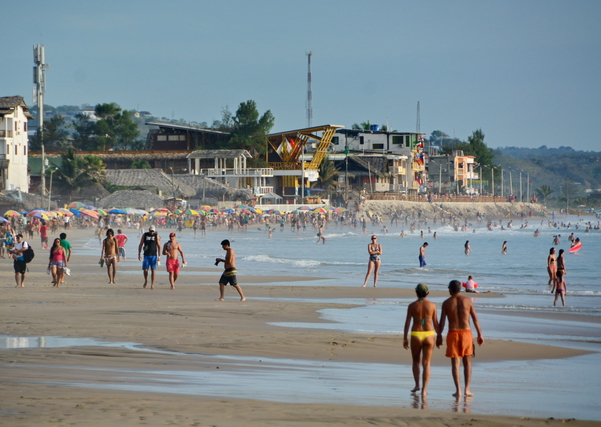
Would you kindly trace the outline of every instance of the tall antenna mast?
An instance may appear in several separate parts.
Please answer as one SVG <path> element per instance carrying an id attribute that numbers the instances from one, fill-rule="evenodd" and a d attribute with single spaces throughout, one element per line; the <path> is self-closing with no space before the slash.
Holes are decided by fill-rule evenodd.
<path id="1" fill-rule="evenodd" d="M 306 110 L 307 122 L 307 127 L 312 127 L 313 110 L 312 107 L 312 87 L 311 64 L 311 60 L 312 52 L 305 53 L 308 57 L 308 61 L 307 92 Z"/>
<path id="2" fill-rule="evenodd" d="M 34 53 L 34 63 L 36 64 L 34 68 L 34 76 L 33 81 L 35 85 L 33 92 L 33 103 L 38 105 L 38 131 L 41 134 L 43 127 L 45 82 L 45 70 L 49 67 L 45 62 L 45 49 L 44 45 L 34 45 L 33 49 Z"/>
<path id="3" fill-rule="evenodd" d="M 45 184 L 45 171 L 46 163 L 43 139 L 44 106 L 45 80 L 45 70 L 49 67 L 45 62 L 45 49 L 44 45 L 34 45 L 33 48 L 35 66 L 33 76 L 33 81 L 36 86 L 33 89 L 33 103 L 38 105 L 38 134 L 40 138 L 42 154 L 41 179 L 41 190 L 40 194 L 44 196 L 46 191 Z"/>
<path id="4" fill-rule="evenodd" d="M 420 125 L 421 127 L 420 118 L 420 103 L 418 100 L 417 104 L 416 129 L 416 133 L 420 133 Z"/>

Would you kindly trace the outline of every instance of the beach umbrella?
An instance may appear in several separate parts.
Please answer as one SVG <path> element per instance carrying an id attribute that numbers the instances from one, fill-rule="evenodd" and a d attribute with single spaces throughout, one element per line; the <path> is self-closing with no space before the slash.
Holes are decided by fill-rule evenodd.
<path id="1" fill-rule="evenodd" d="M 0 223 L 7 223 L 10 221 L 6 219 L 7 218 L 1 217 L 0 218 Z"/>
<path id="2" fill-rule="evenodd" d="M 115 214 L 119 215 L 127 214 L 127 212 L 125 210 L 113 208 L 108 211 L 106 211 L 110 214 Z"/>
<path id="3" fill-rule="evenodd" d="M 165 208 L 156 208 L 153 212 L 159 211 L 160 212 L 170 213 L 171 211 L 169 209 Z"/>
<path id="4" fill-rule="evenodd" d="M 231 208 L 227 208 L 229 209 L 223 209 L 221 212 L 229 214 L 232 214 L 236 212 L 237 211 Z"/>
<path id="5" fill-rule="evenodd" d="M 39 212 L 41 211 L 35 212 L 31 211 L 30 214 L 26 215 L 29 217 L 34 217 L 39 218 L 44 220 L 48 220 L 51 218 L 44 212 Z"/>
<path id="6" fill-rule="evenodd" d="M 64 216 L 72 216 L 73 214 L 70 210 L 63 208 L 58 208 L 60 209 L 56 209 L 55 211 L 60 213 Z"/>
<path id="7" fill-rule="evenodd" d="M 263 213 L 262 209 L 258 208 L 253 209 L 255 210 L 255 213 L 260 214 L 261 214 Z"/>
<path id="8" fill-rule="evenodd" d="M 189 209 L 184 212 L 184 215 L 189 215 L 200 216 L 200 213 L 198 211 L 191 209 Z"/>
<path id="9" fill-rule="evenodd" d="M 96 211 L 99 215 L 103 216 L 107 216 L 108 214 L 107 212 L 102 209 L 96 209 Z"/>
<path id="10" fill-rule="evenodd" d="M 3 216 L 14 217 L 12 216 L 16 216 L 18 217 L 23 215 L 19 212 L 14 210 L 9 210 L 5 212 Z"/>
<path id="11" fill-rule="evenodd" d="M 273 215 L 281 215 L 279 216 L 285 215 L 285 213 L 279 210 L 275 209 L 272 209 L 266 212 L 269 213 Z"/>
<path id="12" fill-rule="evenodd" d="M 216 209 L 212 208 L 214 209 L 212 209 L 207 213 L 212 214 L 221 214 L 221 212 Z"/>
<path id="13" fill-rule="evenodd" d="M 76 216 L 79 217 L 83 216 L 82 215 L 80 210 L 73 208 L 68 209 Z"/>
<path id="14" fill-rule="evenodd" d="M 212 208 L 212 207 L 208 205 L 204 205 L 202 206 L 201 206 L 199 210 L 202 210 L 207 212 L 211 210 Z"/>
<path id="15" fill-rule="evenodd" d="M 311 211 L 312 213 L 327 214 L 328 211 L 322 207 L 319 207 Z"/>
<path id="16" fill-rule="evenodd" d="M 96 211 L 88 209 L 83 209 L 80 211 L 82 215 L 85 215 L 95 219 L 99 219 L 99 215 Z"/>
<path id="17" fill-rule="evenodd" d="M 156 210 L 151 213 L 152 218 L 153 217 L 166 217 L 169 213 L 169 211 L 162 211 Z"/>
<path id="18" fill-rule="evenodd" d="M 82 209 L 86 209 L 87 207 L 86 205 L 80 202 L 73 202 L 67 206 L 71 209 L 76 209 L 80 210 Z"/>
<path id="19" fill-rule="evenodd" d="M 347 211 L 348 210 L 342 207 L 337 207 L 336 209 L 335 207 L 335 212 L 338 213 L 342 213 Z"/>

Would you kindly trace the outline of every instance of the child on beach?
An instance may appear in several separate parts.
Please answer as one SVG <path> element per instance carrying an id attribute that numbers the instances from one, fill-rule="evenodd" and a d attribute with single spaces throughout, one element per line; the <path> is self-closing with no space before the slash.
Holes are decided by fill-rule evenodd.
<path id="1" fill-rule="evenodd" d="M 553 305 L 555 307 L 559 296 L 561 297 L 563 307 L 567 306 L 566 305 L 565 300 L 565 296 L 567 293 L 567 285 L 564 277 L 563 270 L 558 270 L 553 288 L 550 293 L 555 293 L 555 297 Z"/>

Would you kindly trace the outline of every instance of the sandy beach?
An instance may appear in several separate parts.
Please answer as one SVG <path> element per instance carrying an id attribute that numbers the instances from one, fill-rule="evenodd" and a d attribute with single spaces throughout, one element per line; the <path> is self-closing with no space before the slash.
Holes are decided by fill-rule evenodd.
<path id="1" fill-rule="evenodd" d="M 30 265 L 24 289 L 14 289 L 12 261 L 2 260 L 0 264 L 3 279 L 0 312 L 4 335 L 15 337 L 33 337 L 52 336 L 99 339 L 108 342 L 136 343 L 164 354 L 122 347 L 90 346 L 51 348 L 20 348 L 0 350 L 0 424 L 14 426 L 51 423 L 57 425 L 220 425 L 279 425 L 302 426 L 339 424 L 344 425 L 446 425 L 533 426 L 563 424 L 565 420 L 510 417 L 392 407 L 287 403 L 258 400 L 102 389 L 103 376 L 93 370 L 98 367 L 119 372 L 135 369 L 152 370 L 159 367 L 185 371 L 197 367 L 195 355 L 205 355 L 204 370 L 218 369 L 219 361 L 210 356 L 244 356 L 336 362 L 390 363 L 410 373 L 411 354 L 402 348 L 402 336 L 345 333 L 333 330 L 282 328 L 272 324 L 278 322 L 323 322 L 317 310 L 342 307 L 337 298 L 413 298 L 413 292 L 404 289 L 312 286 L 310 282 L 319 278 L 239 276 L 248 300 L 242 303 L 233 289 L 226 289 L 226 302 L 217 302 L 220 268 L 186 268 L 179 279 L 176 290 L 170 290 L 164 267 L 159 267 L 156 290 L 143 289 L 140 263 L 131 259 L 118 265 L 117 285 L 109 285 L 105 269 L 98 267 L 98 257 L 78 255 L 76 245 L 71 265 L 72 274 L 60 288 L 53 288 L 46 272 L 46 255 L 35 238 L 36 258 Z M 588 353 L 582 350 L 529 343 L 488 340 L 478 351 L 478 361 L 496 361 L 563 358 Z M 69 367 L 85 368 L 86 381 L 97 383 L 99 388 L 81 388 L 64 384 L 82 382 Z M 450 366 L 442 351 L 434 351 L 433 365 Z M 69 241 L 92 234 L 88 230 L 70 230 Z M 597 422 L 570 420 L 570 425 L 601 425 Z M 495 293 L 480 294 L 478 298 L 496 298 Z M 432 296 L 445 296 L 445 292 L 434 290 Z M 319 303 L 302 301 L 307 298 L 323 300 Z M 449 395 L 452 386 L 449 369 Z M 130 253 L 136 252 L 131 240 Z M 294 285 L 302 279 L 303 287 Z"/>

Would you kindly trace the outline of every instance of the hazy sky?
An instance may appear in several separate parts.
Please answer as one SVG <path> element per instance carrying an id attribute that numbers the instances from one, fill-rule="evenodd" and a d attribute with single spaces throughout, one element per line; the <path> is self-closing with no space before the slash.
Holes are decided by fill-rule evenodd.
<path id="1" fill-rule="evenodd" d="M 144 1 L 31 1 L 4 2 L 1 7 L 3 41 L 0 50 L 0 96 L 22 95 L 32 105 L 33 44 L 45 44 L 48 65 L 46 103 L 54 106 L 115 102 L 125 109 L 147 110 L 156 116 L 211 123 L 220 118 L 223 106 L 235 112 L 241 101 L 255 100 L 261 113 L 270 109 L 276 118 L 273 132 L 306 127 L 307 52 L 312 50 L 313 124 L 339 124 L 347 126 L 367 120 L 401 131 L 416 131 L 417 101 L 421 103 L 421 133 L 441 130 L 464 141 L 475 129 L 482 128 L 488 146 L 570 147 L 601 152 L 601 0 L 404 1 L 304 0 L 204 1 L 200 0 Z"/>

